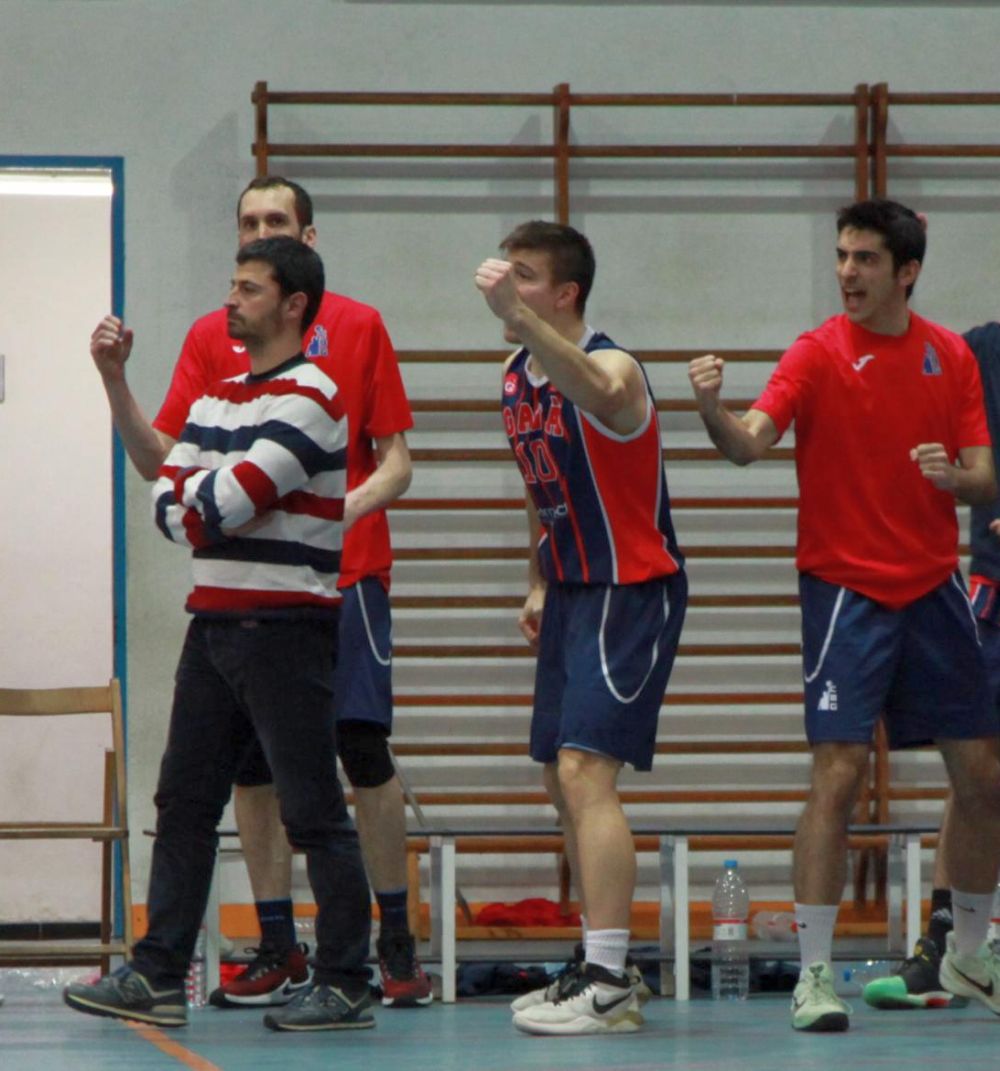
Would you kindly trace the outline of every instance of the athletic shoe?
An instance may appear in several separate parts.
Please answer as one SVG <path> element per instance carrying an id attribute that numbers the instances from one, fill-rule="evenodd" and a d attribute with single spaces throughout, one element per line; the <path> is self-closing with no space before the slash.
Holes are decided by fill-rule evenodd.
<path id="1" fill-rule="evenodd" d="M 941 1008 L 956 1005 L 962 1000 L 942 988 L 939 978 L 941 957 L 934 942 L 925 937 L 916 942 L 913 955 L 905 960 L 891 976 L 873 980 L 866 984 L 862 992 L 862 999 L 872 1007 L 884 1010 L 918 1008 Z"/>
<path id="2" fill-rule="evenodd" d="M 985 942 L 975 955 L 960 955 L 955 946 L 954 933 L 950 932 L 947 938 L 947 949 L 940 966 L 940 981 L 944 988 L 956 995 L 977 999 L 996 1014 L 1000 1015 L 1000 957 Z"/>
<path id="3" fill-rule="evenodd" d="M 406 931 L 381 934 L 376 943 L 381 976 L 382 1004 L 387 1007 L 425 1006 L 433 1001 L 431 981 L 423 970 L 416 955 L 414 937 Z"/>
<path id="4" fill-rule="evenodd" d="M 306 960 L 307 948 L 303 943 L 289 950 L 278 951 L 264 946 L 247 950 L 255 953 L 255 958 L 243 971 L 213 991 L 208 1002 L 215 1007 L 270 1006 L 286 1004 L 310 983 L 311 972 Z"/>
<path id="5" fill-rule="evenodd" d="M 307 988 L 298 992 L 283 1009 L 265 1014 L 264 1023 L 268 1028 L 278 1031 L 310 1031 L 366 1029 L 375 1027 L 375 1021 L 369 1010 L 371 1003 L 370 991 L 366 984 L 364 991 L 351 998 L 342 988 L 325 984 L 311 983 Z"/>
<path id="6" fill-rule="evenodd" d="M 793 1028 L 800 1031 L 823 1032 L 847 1031 L 849 1023 L 850 1007 L 835 994 L 833 986 L 833 975 L 829 964 L 818 960 L 807 967 L 794 989 L 791 1007 Z"/>
<path id="7" fill-rule="evenodd" d="M 522 1011 L 546 1002 L 551 1002 L 557 998 L 562 988 L 572 983 L 574 974 L 578 972 L 584 961 L 584 945 L 576 944 L 573 956 L 564 966 L 549 985 L 521 995 L 511 1002 L 510 1007 L 513 1012 Z M 645 982 L 640 970 L 634 960 L 630 956 L 626 958 L 625 971 L 626 977 L 633 986 L 640 1005 L 644 1005 L 652 995 L 652 991 Z"/>
<path id="8" fill-rule="evenodd" d="M 643 1023 L 635 988 L 626 977 L 619 977 L 602 967 L 587 962 L 573 973 L 556 998 L 516 1012 L 513 1017 L 514 1026 L 526 1033 L 545 1035 L 571 1035 L 636 1032 Z"/>
<path id="9" fill-rule="evenodd" d="M 63 993 L 65 1003 L 76 1010 L 89 1014 L 138 1021 L 166 1027 L 184 1026 L 187 1022 L 187 1005 L 183 986 L 156 990 L 144 975 L 125 964 L 111 974 L 93 983 L 69 983 Z"/>

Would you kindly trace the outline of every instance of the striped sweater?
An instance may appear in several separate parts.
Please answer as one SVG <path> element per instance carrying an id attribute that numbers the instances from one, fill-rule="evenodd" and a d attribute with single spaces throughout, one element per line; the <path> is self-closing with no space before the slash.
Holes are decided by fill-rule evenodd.
<path id="1" fill-rule="evenodd" d="M 287 616 L 306 608 L 329 609 L 339 604 L 338 592 L 346 470 L 347 422 L 335 384 L 318 366 L 299 355 L 263 375 L 245 374 L 221 381 L 193 403 L 181 436 L 163 463 L 152 493 L 155 522 L 167 539 L 193 548 L 194 587 L 185 604 L 191 613 L 209 615 Z"/>

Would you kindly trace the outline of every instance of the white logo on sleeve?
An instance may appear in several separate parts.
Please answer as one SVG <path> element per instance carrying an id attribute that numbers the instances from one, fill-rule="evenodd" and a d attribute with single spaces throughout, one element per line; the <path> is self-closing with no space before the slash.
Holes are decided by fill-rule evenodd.
<path id="1" fill-rule="evenodd" d="M 864 368 L 866 364 L 875 359 L 875 354 L 867 354 L 862 356 L 856 361 L 852 363 L 852 368 L 856 371 L 860 372 Z"/>
<path id="2" fill-rule="evenodd" d="M 837 692 L 837 687 L 833 681 L 826 680 L 824 690 L 819 699 L 817 706 L 817 710 L 822 711 L 835 711 L 838 709 Z"/>

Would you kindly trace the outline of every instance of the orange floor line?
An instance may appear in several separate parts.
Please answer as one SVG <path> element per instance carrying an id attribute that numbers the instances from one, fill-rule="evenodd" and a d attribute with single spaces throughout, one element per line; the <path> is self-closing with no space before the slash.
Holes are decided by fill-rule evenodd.
<path id="1" fill-rule="evenodd" d="M 126 1021 L 127 1025 L 151 1044 L 167 1055 L 172 1057 L 193 1071 L 220 1071 L 218 1066 L 188 1049 L 183 1045 L 171 1039 L 160 1029 L 148 1024 L 132 1021 Z"/>

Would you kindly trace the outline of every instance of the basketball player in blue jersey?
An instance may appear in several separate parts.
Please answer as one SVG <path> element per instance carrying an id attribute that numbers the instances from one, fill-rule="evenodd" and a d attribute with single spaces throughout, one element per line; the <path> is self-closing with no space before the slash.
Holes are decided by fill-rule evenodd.
<path id="1" fill-rule="evenodd" d="M 503 322 L 505 339 L 521 346 L 504 365 L 502 396 L 504 426 L 525 483 L 530 538 L 529 591 L 518 624 L 538 654 L 530 752 L 543 767 L 544 782 L 565 831 L 567 853 L 580 895 L 584 932 L 583 957 L 553 985 L 514 1001 L 514 1026 L 533 1034 L 631 1033 L 641 1026 L 637 972 L 625 969 L 636 871 L 634 844 L 616 789 L 624 762 L 641 771 L 651 769 L 659 710 L 676 652 L 686 605 L 686 579 L 672 526 L 655 403 L 639 361 L 585 324 L 584 309 L 596 269 L 592 250 L 585 236 L 568 226 L 533 220 L 518 227 L 500 245 L 506 259 L 487 259 L 474 278 L 491 311 Z"/>

